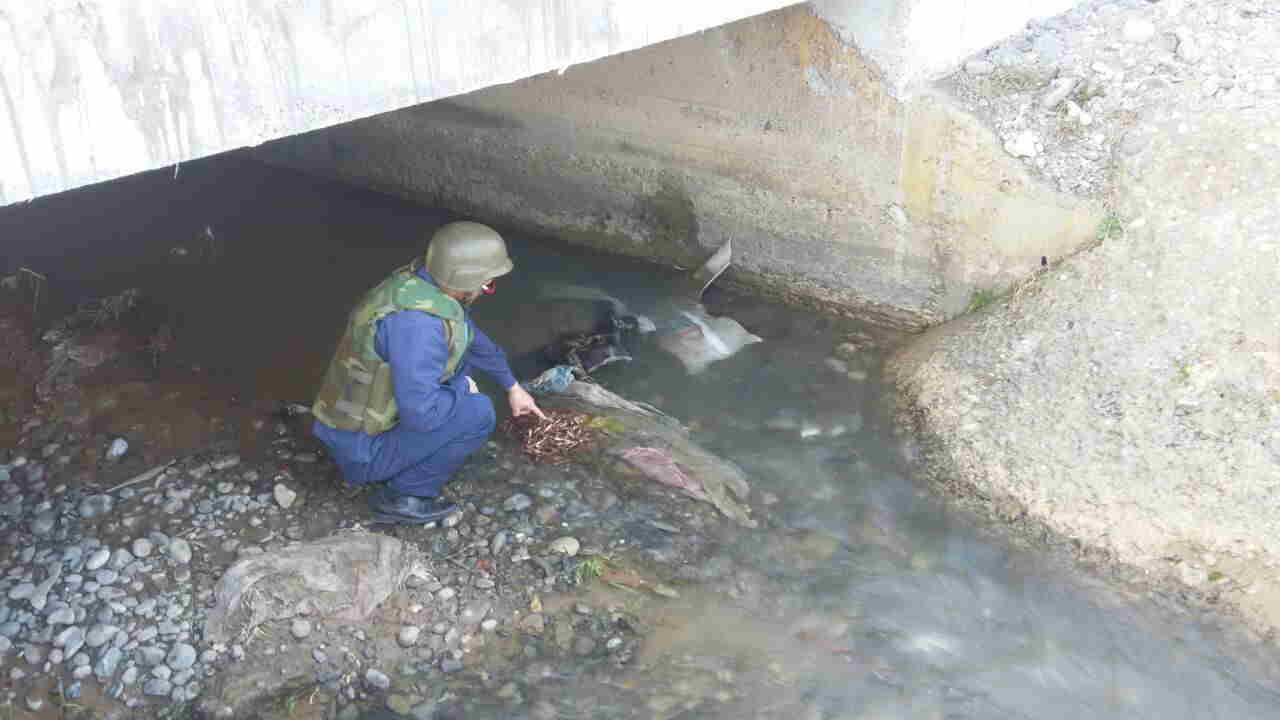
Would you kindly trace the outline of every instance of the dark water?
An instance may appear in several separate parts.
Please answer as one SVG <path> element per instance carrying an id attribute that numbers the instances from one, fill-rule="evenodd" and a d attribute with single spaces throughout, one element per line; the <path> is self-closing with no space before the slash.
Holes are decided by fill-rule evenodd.
<path id="1" fill-rule="evenodd" d="M 878 370 L 891 337 L 869 343 L 838 373 L 829 361 L 837 344 L 861 330 L 833 320 L 714 292 L 707 297 L 713 311 L 731 314 L 766 340 L 692 378 L 651 342 L 635 346 L 636 363 L 606 371 L 603 381 L 628 396 L 657 403 L 695 428 L 699 441 L 745 467 L 758 494 L 769 493 L 771 521 L 721 548 L 704 591 L 693 585 L 677 603 L 644 607 L 656 628 L 636 666 L 609 670 L 563 663 L 542 686 L 540 711 L 559 717 L 1053 718 L 1280 718 L 1280 665 L 1272 651 L 1250 645 L 1211 618 L 1185 614 L 1049 567 L 1048 561 L 993 544 L 930 499 L 907 475 L 912 439 L 898 435 L 886 418 Z M 311 397 L 353 298 L 423 248 L 431 230 L 451 216 L 381 195 L 262 166 L 237 154 L 186 165 L 176 181 L 167 170 L 0 210 L 1 276 L 27 266 L 48 276 L 44 317 L 55 318 L 81 301 L 138 286 L 150 303 L 152 321 L 172 324 L 176 341 L 156 371 L 156 381 L 188 389 L 185 411 L 193 417 L 247 413 Z M 517 271 L 476 308 L 478 322 L 530 369 L 541 322 L 527 300 L 549 283 L 566 282 L 603 286 L 643 313 L 656 309 L 679 275 L 646 265 L 530 240 L 508 231 Z M 441 713 L 459 717 L 526 717 L 532 706 L 498 700 L 486 686 L 451 688 Z M 199 446 L 199 427 L 173 442 Z"/>

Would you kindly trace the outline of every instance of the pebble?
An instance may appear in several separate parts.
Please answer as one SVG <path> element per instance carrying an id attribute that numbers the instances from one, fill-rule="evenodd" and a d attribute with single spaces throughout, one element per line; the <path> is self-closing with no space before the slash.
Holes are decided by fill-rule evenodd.
<path id="1" fill-rule="evenodd" d="M 192 557 L 192 551 L 188 542 L 180 537 L 172 541 L 168 547 L 168 553 L 171 559 L 178 564 L 185 565 L 191 561 Z"/>
<path id="2" fill-rule="evenodd" d="M 462 512 L 455 512 L 446 516 L 441 522 L 441 527 L 446 529 L 455 527 L 460 523 L 463 516 Z"/>
<path id="3" fill-rule="evenodd" d="M 484 577 L 478 577 L 474 582 L 474 587 L 482 589 L 491 589 L 495 587 L 495 582 L 491 579 Z"/>
<path id="4" fill-rule="evenodd" d="M 481 629 L 487 632 L 493 632 L 498 626 L 498 620 L 491 618 L 484 620 L 481 624 Z"/>
<path id="5" fill-rule="evenodd" d="M 365 674 L 365 681 L 369 687 L 379 690 L 386 690 L 390 688 L 391 684 L 390 678 L 384 673 L 371 667 Z"/>
<path id="6" fill-rule="evenodd" d="M 133 556 L 140 558 L 145 558 L 149 556 L 153 549 L 153 545 L 150 540 L 143 538 L 138 538 L 132 543 L 131 548 Z"/>
<path id="7" fill-rule="evenodd" d="M 313 628 L 311 623 L 304 619 L 295 619 L 291 624 L 290 632 L 297 639 L 301 639 L 305 638 L 311 634 Z"/>
<path id="8" fill-rule="evenodd" d="M 562 554 L 571 557 L 576 556 L 580 550 L 580 541 L 571 536 L 563 536 L 552 541 L 548 546 L 548 550 L 553 553 Z"/>
<path id="9" fill-rule="evenodd" d="M 1155 25 L 1150 21 L 1144 18 L 1131 18 L 1125 22 L 1122 32 L 1124 39 L 1129 42 L 1136 43 L 1145 42 L 1149 40 L 1155 35 L 1156 31 Z"/>
<path id="10" fill-rule="evenodd" d="M 450 600 L 456 595 L 456 591 L 453 588 L 447 587 L 440 590 L 436 595 L 437 599 L 444 601 Z"/>
<path id="11" fill-rule="evenodd" d="M 580 656 L 587 656 L 594 652 L 596 645 L 595 641 L 591 638 L 587 636 L 580 635 L 575 638 L 573 648 L 574 652 Z"/>
<path id="12" fill-rule="evenodd" d="M 220 471 L 232 468 L 240 464 L 241 460 L 240 456 L 236 455 L 228 455 L 213 461 L 211 464 L 212 469 L 216 471 Z"/>
<path id="13" fill-rule="evenodd" d="M 165 661 L 166 654 L 163 648 L 153 645 L 149 645 L 138 648 L 137 653 L 138 660 L 143 664 L 149 666 L 163 667 L 161 664 Z M 168 667 L 164 667 L 165 677 L 171 672 Z"/>
<path id="14" fill-rule="evenodd" d="M 42 536 L 50 533 L 53 529 L 57 520 L 57 512 L 53 510 L 47 510 L 38 514 L 33 520 L 31 526 L 31 533 Z"/>
<path id="15" fill-rule="evenodd" d="M 462 610 L 459 616 L 460 621 L 464 624 L 471 625 L 477 624 L 485 618 L 489 613 L 492 607 L 492 603 L 485 599 L 477 599 L 467 604 Z"/>
<path id="16" fill-rule="evenodd" d="M 1035 158 L 1039 152 L 1037 148 L 1038 139 L 1035 134 L 1027 129 L 1004 141 L 1004 146 L 1005 150 L 1016 157 Z"/>
<path id="17" fill-rule="evenodd" d="M 440 668 L 443 673 L 451 673 L 459 671 L 463 668 L 463 664 L 455 658 L 447 656 L 441 659 Z"/>
<path id="18" fill-rule="evenodd" d="M 323 663 L 327 661 L 327 654 L 323 650 L 319 648 L 315 648 L 312 652 L 312 656 L 315 662 L 319 663 Z"/>
<path id="19" fill-rule="evenodd" d="M 169 680 L 157 677 L 147 681 L 144 686 L 143 691 L 145 695 L 161 697 L 170 695 L 172 689 L 172 685 Z"/>
<path id="20" fill-rule="evenodd" d="M 403 647 L 410 647 L 417 644 L 421 634 L 421 627 L 413 625 L 408 625 L 401 628 L 397 637 L 398 643 Z"/>
<path id="21" fill-rule="evenodd" d="M 71 607 L 62 607 L 49 614 L 46 622 L 50 625 L 71 625 L 75 623 L 76 619 L 76 613 Z"/>
<path id="22" fill-rule="evenodd" d="M 125 455 L 129 448 L 128 442 L 122 438 L 115 438 L 107 449 L 105 457 L 109 460 L 116 460 Z"/>
<path id="23" fill-rule="evenodd" d="M 503 509 L 509 512 L 517 512 L 522 511 L 530 507 L 533 502 L 529 496 L 523 493 L 516 493 L 508 498 L 503 504 Z"/>
<path id="24" fill-rule="evenodd" d="M 106 649 L 100 656 L 98 661 L 94 666 L 93 673 L 100 679 L 104 680 L 113 676 L 118 665 L 123 656 L 122 651 L 118 648 L 113 646 Z"/>
<path id="25" fill-rule="evenodd" d="M 85 569 L 89 571 L 95 571 L 103 567 L 107 563 L 111 556 L 111 552 L 109 548 L 101 547 L 91 553 L 85 563 Z"/>
<path id="26" fill-rule="evenodd" d="M 35 592 L 35 584 L 28 582 L 24 582 L 12 588 L 8 594 L 9 599 L 14 600 L 20 600 L 29 598 Z"/>
<path id="27" fill-rule="evenodd" d="M 38 695 L 28 695 L 26 699 L 26 707 L 32 712 L 38 712 L 44 707 L 44 700 Z"/>
<path id="28" fill-rule="evenodd" d="M 284 509 L 288 509 L 292 507 L 297 498 L 297 493 L 283 483 L 277 483 L 273 489 L 273 494 L 276 501 L 279 506 Z"/>
<path id="29" fill-rule="evenodd" d="M 191 645 L 184 643 L 177 643 L 169 653 L 166 659 L 169 667 L 176 671 L 184 670 L 190 667 L 195 663 L 197 656 L 195 649 Z"/>
<path id="30" fill-rule="evenodd" d="M 101 494 L 97 494 L 88 496 L 81 500 L 78 510 L 82 518 L 89 519 L 107 514 L 111 512 L 114 506 L 114 501 L 109 495 Z"/>
<path id="31" fill-rule="evenodd" d="M 500 531 L 493 536 L 490 545 L 491 553 L 497 555 L 505 548 L 508 542 L 508 533 L 505 531 Z"/>
<path id="32" fill-rule="evenodd" d="M 85 636 L 85 644 L 91 648 L 97 648 L 102 646 L 112 639 L 120 629 L 112 625 L 100 624 L 91 628 Z"/>

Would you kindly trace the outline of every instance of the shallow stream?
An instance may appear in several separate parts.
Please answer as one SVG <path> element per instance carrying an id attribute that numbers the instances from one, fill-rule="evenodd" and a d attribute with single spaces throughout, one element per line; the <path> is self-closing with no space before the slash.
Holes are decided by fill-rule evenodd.
<path id="1" fill-rule="evenodd" d="M 731 315 L 765 340 L 693 377 L 651 341 L 636 342 L 633 362 L 602 370 L 599 381 L 626 396 L 656 404 L 691 426 L 702 445 L 740 464 L 750 474 L 759 530 L 723 529 L 679 579 L 679 599 L 635 597 L 609 589 L 593 590 L 646 620 L 639 652 L 626 663 L 539 657 L 537 652 L 492 653 L 492 665 L 469 680 L 451 681 L 438 709 L 441 717 L 715 717 L 999 719 L 1162 718 L 1280 718 L 1280 658 L 1222 622 L 1057 566 L 1057 561 L 1007 548 L 931 498 L 908 474 L 915 445 L 889 422 L 879 367 L 896 337 L 714 289 L 705 298 L 712 313 Z M 172 327 L 176 341 L 157 367 L 155 381 L 200 388 L 189 413 L 229 417 L 291 401 L 309 402 L 353 297 L 421 250 L 430 230 L 448 215 L 384 196 L 262 166 L 235 155 L 184 166 L 178 179 L 155 173 L 0 211 L 8 273 L 27 265 L 48 276 L 49 315 L 83 300 L 138 286 Z M 518 270 L 475 308 L 478 321 L 528 373 L 540 321 L 527 301 L 551 282 L 598 286 L 640 312 L 652 312 L 679 282 L 679 272 L 534 241 L 508 233 Z M 612 548 L 630 544 L 658 558 L 664 542 L 638 532 Z M 203 439 L 199 427 L 174 442 L 196 448 Z"/>

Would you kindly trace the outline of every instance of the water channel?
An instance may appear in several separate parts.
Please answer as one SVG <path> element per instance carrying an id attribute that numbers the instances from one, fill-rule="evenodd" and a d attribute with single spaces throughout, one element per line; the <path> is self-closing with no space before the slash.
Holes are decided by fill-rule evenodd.
<path id="1" fill-rule="evenodd" d="M 490 649 L 479 672 L 445 682 L 435 717 L 910 718 L 960 720 L 1120 718 L 1280 718 L 1280 661 L 1271 650 L 1248 643 L 1227 623 L 1116 587 L 1035 554 L 1010 549 L 935 500 L 908 472 L 915 444 L 891 423 L 879 368 L 897 336 L 714 289 L 706 299 L 711 311 L 733 316 L 765 340 L 693 377 L 657 347 L 639 343 L 632 364 L 607 368 L 600 381 L 625 396 L 656 403 L 694 429 L 696 440 L 746 469 L 763 514 L 759 530 L 722 529 L 681 580 L 679 599 L 613 597 L 646 621 L 650 630 L 629 662 Z M 0 211 L 8 273 L 20 265 L 39 268 L 50 278 L 50 317 L 84 299 L 138 287 L 171 317 L 177 342 L 153 381 L 201 387 L 190 412 L 234 416 L 311 397 L 352 298 L 423 247 L 427 232 L 449 215 L 400 200 L 228 156 L 184 167 L 178 179 L 155 173 Z M 524 238 L 517 229 L 507 232 L 518 270 L 475 309 L 479 324 L 523 362 L 522 332 L 533 323 L 525 301 L 551 282 L 599 286 L 641 311 L 658 306 L 679 272 Z M 196 450 L 204 438 L 196 429 L 173 440 L 172 450 Z M 517 680 L 521 702 L 493 690 Z M 370 706 L 364 717 L 390 717 L 389 711 Z M 648 539 L 624 539 L 643 550 Z"/>

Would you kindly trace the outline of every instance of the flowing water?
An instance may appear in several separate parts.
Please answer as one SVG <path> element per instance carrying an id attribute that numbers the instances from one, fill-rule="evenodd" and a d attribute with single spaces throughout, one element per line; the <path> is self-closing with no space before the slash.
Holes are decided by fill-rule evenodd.
<path id="1" fill-rule="evenodd" d="M 606 368 L 601 380 L 627 397 L 653 402 L 690 425 L 700 443 L 743 466 L 766 510 L 759 530 L 729 532 L 689 570 L 679 600 L 634 600 L 649 629 L 630 664 L 545 663 L 522 655 L 493 658 L 492 682 L 454 685 L 441 717 L 742 717 L 991 719 L 1122 718 L 1280 718 L 1280 665 L 1273 648 L 1251 645 L 1227 624 L 1059 567 L 1046 557 L 1007 548 L 935 501 L 908 475 L 914 445 L 890 424 L 878 369 L 895 339 L 851 324 L 713 290 L 706 299 L 713 312 L 732 315 L 765 340 L 693 377 L 651 342 L 637 342 L 634 363 Z M 152 381 L 201 389 L 189 412 L 227 415 L 311 397 L 353 297 L 424 247 L 427 231 L 447 218 L 447 214 L 230 156 L 184 166 L 178 179 L 155 173 L 0 211 L 7 274 L 24 265 L 49 276 L 47 315 L 54 316 L 81 300 L 139 286 L 177 338 Z M 475 308 L 479 324 L 509 349 L 524 376 L 536 370 L 537 317 L 526 300 L 557 281 L 600 286 L 641 312 L 659 307 L 677 272 L 526 239 L 508 232 L 518 270 Z M 514 704 L 493 685 L 538 674 L 537 703 Z M 198 429 L 181 441 L 199 444 Z"/>

